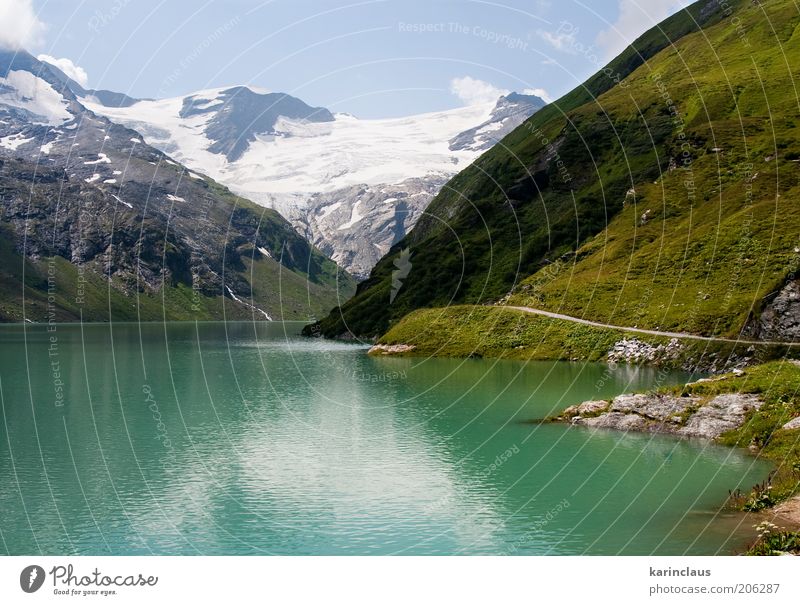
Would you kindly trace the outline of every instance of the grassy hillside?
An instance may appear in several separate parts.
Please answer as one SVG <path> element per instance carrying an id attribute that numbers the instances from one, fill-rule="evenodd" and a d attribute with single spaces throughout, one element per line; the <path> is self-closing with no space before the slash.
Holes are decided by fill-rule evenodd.
<path id="1" fill-rule="evenodd" d="M 792 72 L 800 59 L 800 35 L 796 34 L 800 14 L 792 2 L 768 2 L 739 11 L 748 26 L 748 47 L 728 25 L 721 24 L 700 35 L 689 36 L 630 77 L 628 90 L 615 89 L 604 95 L 603 104 L 613 116 L 625 111 L 624 104 L 634 104 L 651 127 L 671 107 L 673 131 L 664 150 L 672 163 L 652 181 L 637 181 L 622 208 L 605 230 L 579 247 L 576 253 L 523 281 L 511 298 L 511 304 L 523 304 L 591 318 L 610 323 L 685 330 L 710 335 L 736 335 L 766 295 L 779 289 L 800 262 L 800 206 L 796 202 L 800 189 L 800 126 L 797 122 L 800 101 Z M 690 155 L 685 157 L 678 144 L 685 140 Z M 653 84 L 662 95 L 653 98 Z M 675 138 L 682 129 L 686 139 Z"/>
<path id="2" fill-rule="evenodd" d="M 793 270 L 800 231 L 800 210 L 792 204 L 800 176 L 797 117 L 799 107 L 793 72 L 800 59 L 800 14 L 791 0 L 754 3 L 749 0 L 721 4 L 707 0 L 695 3 L 648 32 L 600 73 L 533 117 L 446 185 L 415 229 L 381 261 L 353 299 L 313 328 L 331 337 L 348 332 L 365 336 L 382 334 L 413 309 L 508 300 L 615 324 L 729 335 L 737 332 L 759 307 L 764 296 L 778 288 Z M 479 321 L 460 330 L 482 329 Z"/>

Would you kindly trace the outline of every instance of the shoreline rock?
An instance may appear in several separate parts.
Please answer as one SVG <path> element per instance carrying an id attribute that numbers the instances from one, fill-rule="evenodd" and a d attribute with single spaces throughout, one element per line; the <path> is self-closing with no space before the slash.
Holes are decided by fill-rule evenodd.
<path id="1" fill-rule="evenodd" d="M 378 344 L 373 346 L 368 350 L 368 354 L 372 355 L 377 354 L 387 355 L 404 353 L 412 351 L 417 347 L 415 345 L 401 344 L 390 345 Z"/>
<path id="2" fill-rule="evenodd" d="M 726 432 L 741 426 L 750 410 L 760 408 L 764 401 L 752 394 L 720 394 L 708 400 L 690 396 L 685 397 L 652 393 L 648 394 L 622 394 L 609 401 L 589 401 L 566 409 L 555 419 L 578 425 L 595 428 L 667 434 L 680 437 L 697 437 L 714 440 Z"/>
<path id="3" fill-rule="evenodd" d="M 788 525 L 792 528 L 796 529 L 800 529 L 800 495 L 797 495 L 780 503 L 769 511 L 769 517 L 772 521 L 776 521 L 784 525 Z"/>

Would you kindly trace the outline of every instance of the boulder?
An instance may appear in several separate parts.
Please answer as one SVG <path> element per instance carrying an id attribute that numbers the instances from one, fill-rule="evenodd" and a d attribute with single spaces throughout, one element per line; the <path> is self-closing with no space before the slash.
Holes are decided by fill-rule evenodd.
<path id="1" fill-rule="evenodd" d="M 577 411 L 579 415 L 586 415 L 595 414 L 603 411 L 607 409 L 610 404 L 606 401 L 598 400 L 600 401 L 588 401 L 581 404 L 577 406 Z"/>
<path id="2" fill-rule="evenodd" d="M 561 413 L 561 416 L 568 419 L 570 418 L 596 415 L 601 412 L 605 411 L 609 406 L 609 402 L 602 400 L 591 400 L 575 405 L 570 406 Z"/>
<path id="3" fill-rule="evenodd" d="M 788 430 L 800 429 L 800 416 L 797 417 L 791 420 L 782 426 L 783 429 Z"/>

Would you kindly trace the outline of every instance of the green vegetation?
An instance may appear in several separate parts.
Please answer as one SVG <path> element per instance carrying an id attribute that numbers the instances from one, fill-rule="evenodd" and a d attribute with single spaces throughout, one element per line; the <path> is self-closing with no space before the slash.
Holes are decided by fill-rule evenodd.
<path id="1" fill-rule="evenodd" d="M 764 298 L 792 278 L 800 262 L 800 207 L 793 203 L 800 192 L 800 133 L 792 68 L 800 59 L 800 16 L 791 0 L 756 3 L 741 0 L 722 5 L 699 1 L 651 30 L 585 84 L 539 112 L 447 184 L 409 236 L 393 248 L 349 302 L 320 322 L 319 328 L 327 337 L 347 333 L 396 339 L 412 325 L 427 337 L 413 340 L 422 348 L 452 354 L 473 349 L 466 333 L 453 340 L 460 316 L 485 313 L 461 308 L 457 314 L 429 311 L 403 326 L 397 323 L 407 312 L 457 304 L 482 304 L 508 298 L 510 304 L 532 306 L 613 324 L 726 336 L 734 335 L 760 314 Z M 390 304 L 395 258 L 409 248 L 412 269 Z M 492 351 L 515 341 L 513 333 L 475 336 L 482 349 Z M 490 322 L 495 330 L 523 330 L 516 321 Z M 596 347 L 578 344 L 574 350 L 592 353 Z M 425 328 L 421 319 L 437 320 Z"/>
<path id="2" fill-rule="evenodd" d="M 402 356 L 485 357 L 531 360 L 574 360 L 605 361 L 611 348 L 623 338 L 632 338 L 655 347 L 667 345 L 671 339 L 585 325 L 528 313 L 500 306 L 457 306 L 417 310 L 404 317 L 379 339 L 378 343 L 387 345 L 406 344 L 416 347 Z M 800 347 L 737 344 L 730 342 L 713 342 L 690 339 L 679 339 L 681 347 L 676 353 L 653 361 L 663 367 L 690 367 L 707 368 L 735 357 L 759 360 L 780 358 L 800 355 Z"/>
<path id="3" fill-rule="evenodd" d="M 763 522 L 755 527 L 758 534 L 758 538 L 745 554 L 752 556 L 769 556 L 782 555 L 787 553 L 796 554 L 800 554 L 800 532 L 788 531 L 769 522 Z"/>
<path id="4" fill-rule="evenodd" d="M 263 320 L 265 316 L 256 310 L 222 295 L 210 296 L 197 293 L 188 285 L 181 283 L 167 286 L 156 292 L 125 293 L 125 285 L 115 280 L 109 281 L 90 270 L 82 270 L 60 257 L 54 257 L 50 265 L 49 259 L 35 262 L 26 260 L 26 288 L 20 288 L 19 281 L 3 280 L 0 285 L 5 284 L 0 295 L 0 316 L 9 321 L 22 321 L 23 317 L 36 321 L 48 321 L 52 312 L 54 321 L 114 321 L 213 320 Z M 262 258 L 244 260 L 249 281 L 255 285 L 250 292 L 238 292 L 239 297 L 247 303 L 272 312 L 275 319 L 306 319 L 325 313 L 337 300 L 334 290 L 311 282 L 273 260 Z M 48 305 L 48 277 L 51 266 L 53 274 L 52 307 Z M 22 258 L 15 254 L 13 262 L 5 265 L 6 271 L 21 264 Z M 26 314 L 22 314 L 24 293 Z"/>
<path id="5" fill-rule="evenodd" d="M 477 306 L 453 306 L 440 309 L 422 309 L 409 314 L 379 340 L 384 344 L 409 344 L 417 347 L 409 354 L 457 357 L 499 357 L 531 360 L 546 359 L 567 360 L 576 359 L 603 360 L 608 351 L 622 336 L 620 332 L 537 316 L 499 307 Z"/>

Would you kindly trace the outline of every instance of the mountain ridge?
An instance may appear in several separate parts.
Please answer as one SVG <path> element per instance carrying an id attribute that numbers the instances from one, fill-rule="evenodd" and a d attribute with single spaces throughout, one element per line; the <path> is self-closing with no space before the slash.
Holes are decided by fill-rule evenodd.
<path id="1" fill-rule="evenodd" d="M 523 119 L 546 104 L 540 97 L 513 93 L 490 103 L 399 118 L 367 120 L 310 106 L 286 93 L 256 93 L 242 87 L 203 90 L 181 97 L 139 102 L 123 107 L 108 107 L 89 98 L 84 100 L 90 109 L 141 132 L 147 141 L 196 170 L 230 186 L 237 194 L 279 211 L 312 242 L 357 277 L 364 278 L 377 260 L 396 242 L 395 234 L 407 234 L 445 179 L 480 155 Z M 368 199 L 360 199 L 359 190 L 370 191 Z"/>

